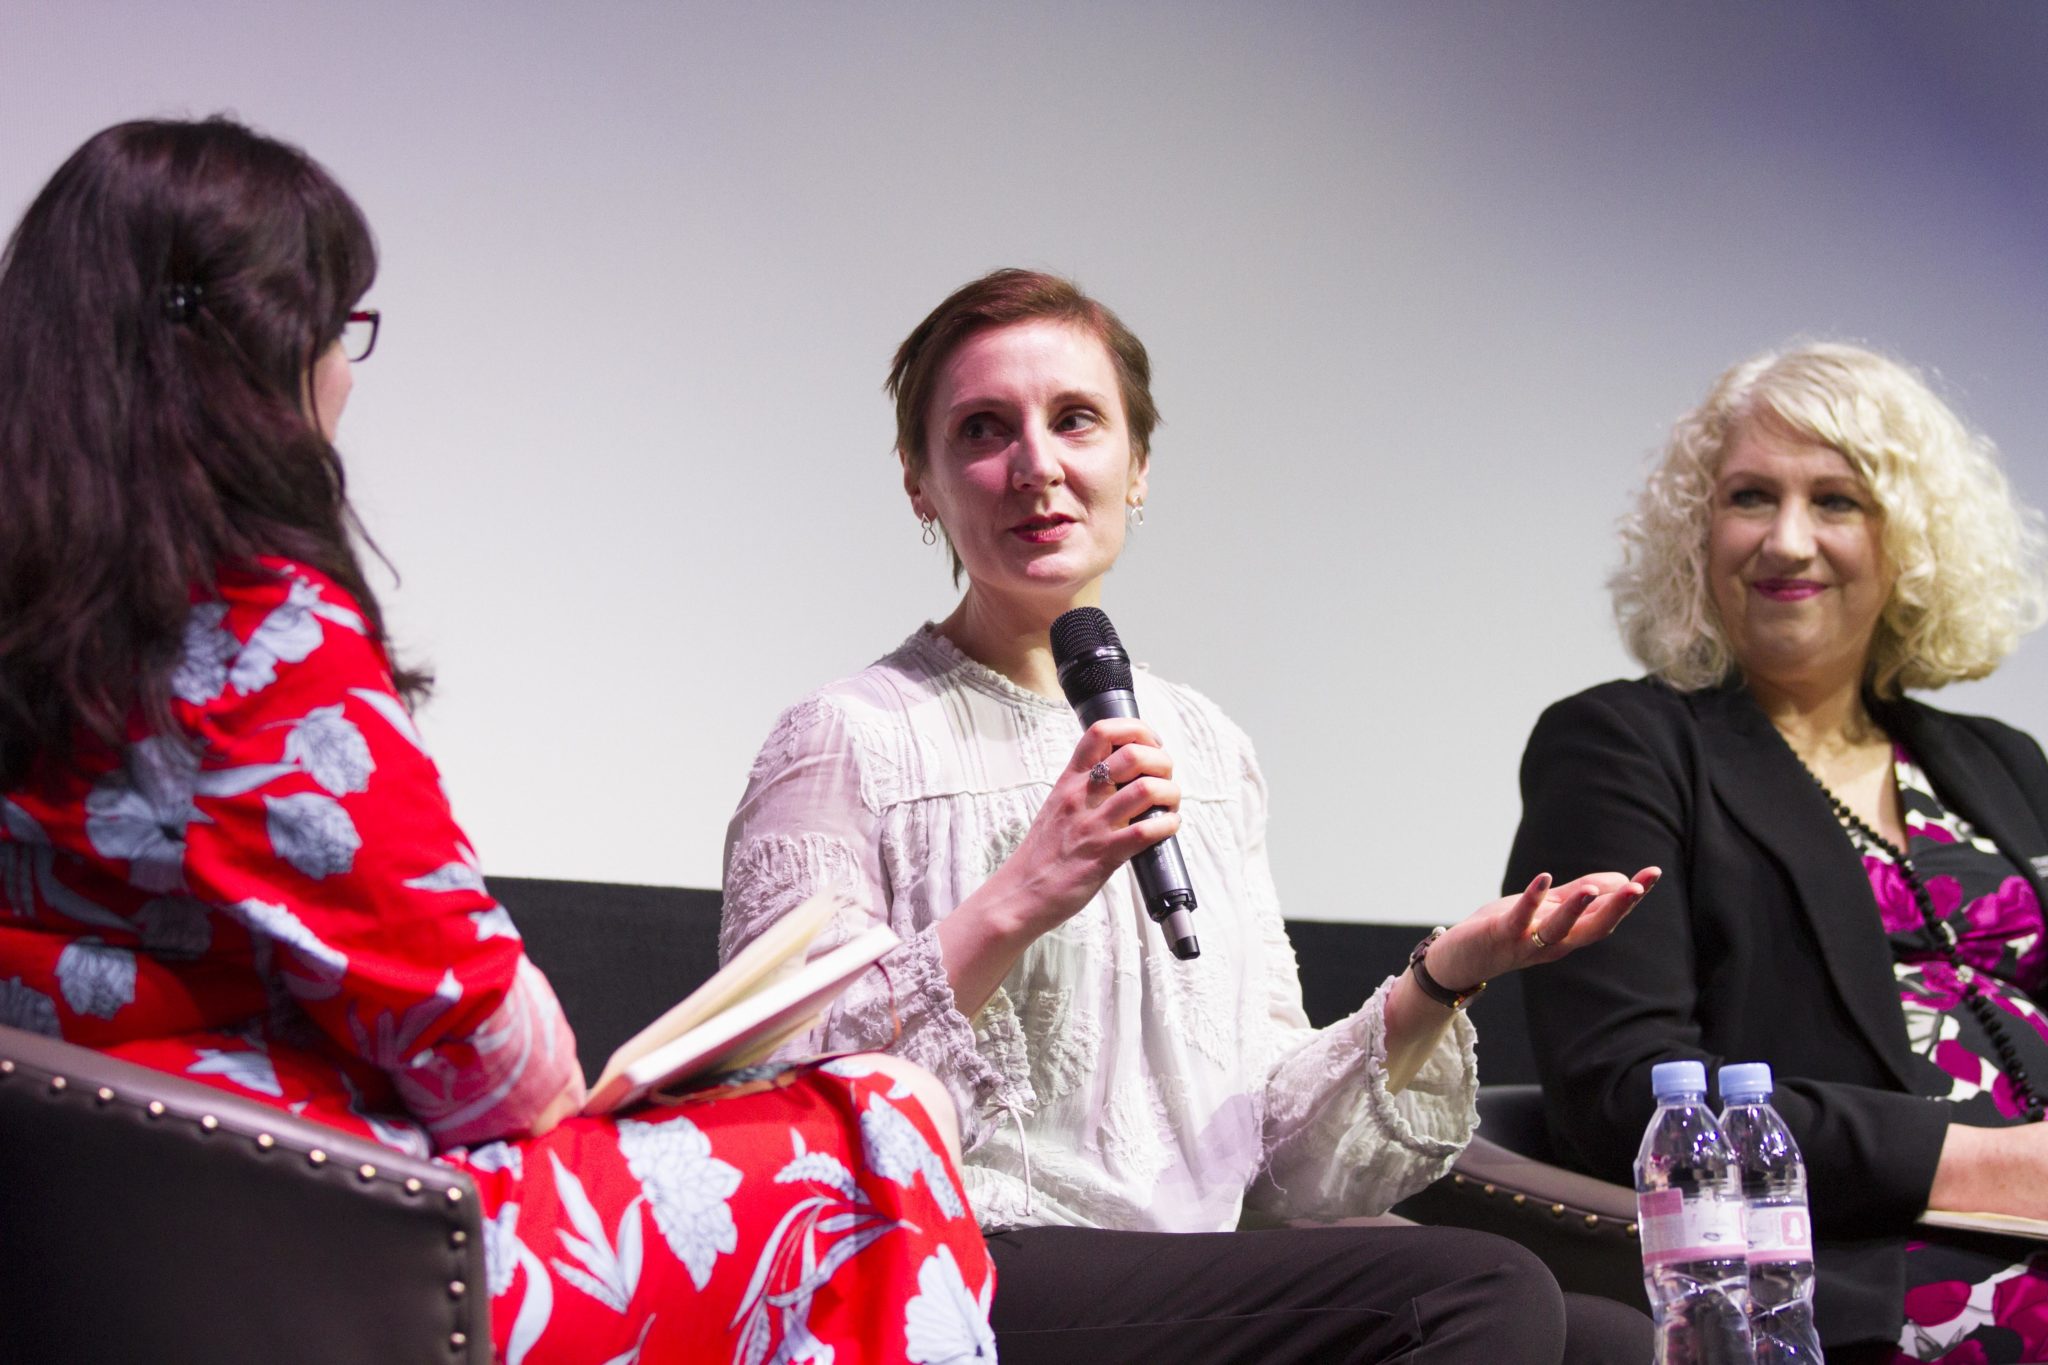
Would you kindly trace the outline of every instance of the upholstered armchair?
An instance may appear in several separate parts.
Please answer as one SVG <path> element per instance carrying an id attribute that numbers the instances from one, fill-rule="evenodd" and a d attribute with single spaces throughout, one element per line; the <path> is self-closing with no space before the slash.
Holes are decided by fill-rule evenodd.
<path id="1" fill-rule="evenodd" d="M 1544 1126 L 1541 1087 L 1531 1084 L 1481 1086 L 1478 1101 L 1480 1122 L 1477 1135 L 1454 1164 L 1452 1173 L 1399 1205 L 1397 1211 L 1419 1222 L 1471 1227 L 1503 1235 L 1530 1248 L 1546 1261 L 1564 1289 L 1609 1297 L 1638 1308 L 1646 1308 L 1633 1190 L 1569 1170 L 1557 1163 Z"/>
<path id="2" fill-rule="evenodd" d="M 490 1365 L 488 1291 L 477 1202 L 467 1177 L 234 1095 L 40 1035 L 0 1026 L 0 1359 L 15 1365 L 148 1361 L 188 1365 Z"/>

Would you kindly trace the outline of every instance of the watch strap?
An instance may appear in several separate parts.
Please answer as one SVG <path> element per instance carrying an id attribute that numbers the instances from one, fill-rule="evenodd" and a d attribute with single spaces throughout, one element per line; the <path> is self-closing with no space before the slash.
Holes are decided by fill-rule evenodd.
<path id="1" fill-rule="evenodd" d="M 1438 926 L 1422 939 L 1410 953 L 1409 968 L 1416 984 L 1426 996 L 1449 1009 L 1461 1011 L 1486 990 L 1488 982 L 1483 981 L 1464 991 L 1454 990 L 1444 985 L 1431 975 L 1426 964 L 1427 951 L 1446 930 Z"/>

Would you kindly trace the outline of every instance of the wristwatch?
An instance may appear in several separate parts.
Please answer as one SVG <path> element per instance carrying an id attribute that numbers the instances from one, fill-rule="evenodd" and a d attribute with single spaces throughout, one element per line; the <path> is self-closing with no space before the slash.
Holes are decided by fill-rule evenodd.
<path id="1" fill-rule="evenodd" d="M 1450 1009 L 1461 1011 L 1486 990 L 1488 982 L 1482 981 L 1465 991 L 1455 991 L 1438 982 L 1427 969 L 1426 957 L 1430 948 L 1446 931 L 1445 927 L 1439 926 L 1430 931 L 1413 949 L 1409 958 L 1409 969 L 1417 985 L 1428 997 Z"/>

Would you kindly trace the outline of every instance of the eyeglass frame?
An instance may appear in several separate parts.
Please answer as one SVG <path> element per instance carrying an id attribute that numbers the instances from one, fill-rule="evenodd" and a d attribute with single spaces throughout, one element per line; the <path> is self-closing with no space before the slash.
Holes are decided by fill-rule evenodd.
<path id="1" fill-rule="evenodd" d="M 346 316 L 343 332 L 345 337 L 347 324 L 368 323 L 370 328 L 369 340 L 364 346 L 360 355 L 345 355 L 351 364 L 360 363 L 368 358 L 374 351 L 381 327 L 381 309 L 365 309 L 350 311 Z"/>

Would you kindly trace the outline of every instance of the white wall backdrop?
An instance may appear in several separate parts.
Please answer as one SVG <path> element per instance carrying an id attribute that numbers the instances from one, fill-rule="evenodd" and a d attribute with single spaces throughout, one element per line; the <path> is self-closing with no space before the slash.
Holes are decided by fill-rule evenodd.
<path id="1" fill-rule="evenodd" d="M 1492 894 L 1519 810 L 1514 771 L 1527 728 L 1548 700 L 1633 669 L 1613 639 L 1604 590 L 1616 516 L 1666 424 L 1736 357 L 1801 334 L 1865 339 L 1938 371 L 1966 416 L 2001 441 L 2024 493 L 2048 503 L 2048 93 L 2048 11 L 2025 0 L 1787 0 L 1783 4 L 1461 3 L 644 3 L 0 0 L 0 210 L 10 223 L 59 161 L 98 127 L 131 116 L 229 111 L 312 150 L 359 198 L 381 237 L 386 330 L 341 431 L 361 511 L 403 576 L 387 595 L 400 641 L 438 666 L 441 691 L 422 719 L 488 869 L 504 874 L 715 885 L 725 820 L 776 711 L 815 685 L 858 668 L 952 601 L 941 553 L 923 548 L 898 486 L 881 383 L 893 345 L 952 286 L 1002 263 L 1067 271 L 1121 312 L 1152 348 L 1162 410 L 1149 519 L 1104 600 L 1138 654 L 1216 697 L 1258 740 L 1273 786 L 1275 861 L 1290 914 L 1403 921 L 1453 918 Z M 1942 699 L 2048 733 L 2048 645 L 2031 641 L 1995 679 Z"/>

